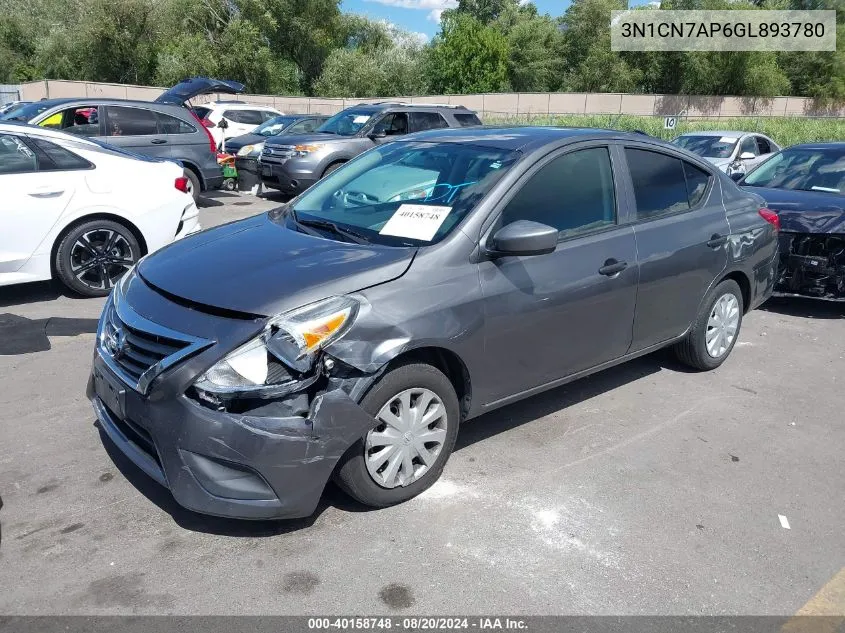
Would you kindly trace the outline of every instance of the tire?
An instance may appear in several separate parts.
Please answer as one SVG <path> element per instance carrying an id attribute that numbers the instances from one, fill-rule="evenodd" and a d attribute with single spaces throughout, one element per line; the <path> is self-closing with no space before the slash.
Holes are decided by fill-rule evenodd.
<path id="1" fill-rule="evenodd" d="M 97 297 L 106 296 L 120 277 L 142 257 L 140 244 L 131 230 L 124 225 L 110 220 L 94 219 L 72 227 L 62 237 L 56 250 L 55 269 L 57 278 L 70 290 L 85 297 Z M 100 257 L 100 263 L 92 262 L 93 257 Z M 112 245 L 111 249 L 105 252 L 110 240 Z"/>
<path id="2" fill-rule="evenodd" d="M 361 402 L 362 408 L 374 417 L 374 429 L 350 447 L 341 459 L 335 472 L 335 479 L 340 487 L 354 499 L 367 506 L 381 508 L 400 503 L 415 497 L 431 486 L 439 477 L 454 447 L 460 420 L 459 403 L 454 389 L 448 378 L 436 368 L 426 364 L 411 363 L 398 366 L 383 376 L 370 390 Z M 422 443 L 428 455 L 436 451 L 436 455 L 427 467 L 418 453 L 407 461 L 402 458 L 394 483 L 403 480 L 393 487 L 386 487 L 383 482 L 377 482 L 367 465 L 366 455 L 389 450 L 389 446 L 373 447 L 370 443 L 379 444 L 379 430 L 397 432 L 375 418 L 380 411 L 404 393 L 410 392 L 409 402 L 416 405 L 427 395 L 424 390 L 434 394 L 445 411 L 445 416 L 435 416 L 432 423 L 418 431 L 430 438 L 438 437 L 441 442 L 438 449 L 436 442 Z M 377 476 L 385 477 L 396 453 L 405 450 L 408 455 L 417 451 L 418 442 L 408 443 L 405 433 L 384 463 L 382 474 Z M 426 410 L 430 414 L 436 413 L 435 403 L 433 399 Z M 408 473 L 407 463 L 411 463 L 414 474 Z M 377 458 L 370 463 L 378 463 Z"/>
<path id="3" fill-rule="evenodd" d="M 720 283 L 710 291 L 702 303 L 703 307 L 685 338 L 674 346 L 679 361 L 697 370 L 710 370 L 720 366 L 730 354 L 740 333 L 744 309 L 743 298 L 740 287 L 735 281 L 728 279 Z M 723 330 L 726 338 L 720 340 L 719 326 L 710 324 L 711 316 L 714 316 L 714 323 L 726 320 L 717 313 L 728 314 L 728 326 Z M 708 347 L 708 336 L 713 340 L 712 351 Z M 728 338 L 731 331 L 731 325 L 735 325 L 731 338 Z M 715 307 L 722 302 L 720 309 Z M 711 328 L 716 331 L 711 334 Z"/>
<path id="4" fill-rule="evenodd" d="M 344 162 L 337 162 L 328 166 L 322 174 L 322 178 L 324 178 L 343 166 Z"/>
<path id="5" fill-rule="evenodd" d="M 197 201 L 201 193 L 201 184 L 199 178 L 194 171 L 188 168 L 184 168 L 184 175 L 189 181 L 189 192 L 192 196 L 195 202 Z"/>

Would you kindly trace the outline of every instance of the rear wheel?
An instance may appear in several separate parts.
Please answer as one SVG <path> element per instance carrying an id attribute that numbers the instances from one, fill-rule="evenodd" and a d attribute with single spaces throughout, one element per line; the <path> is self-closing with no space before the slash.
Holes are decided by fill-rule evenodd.
<path id="1" fill-rule="evenodd" d="M 196 202 L 201 192 L 201 186 L 199 178 L 190 168 L 184 168 L 184 175 L 188 180 L 188 193 L 191 194 Z"/>
<path id="2" fill-rule="evenodd" d="M 363 409 L 373 416 L 374 427 L 348 450 L 341 461 L 335 475 L 339 485 L 351 496 L 363 504 L 374 507 L 384 507 L 405 501 L 423 492 L 438 479 L 453 449 L 458 431 L 460 412 L 455 390 L 446 376 L 434 367 L 424 364 L 405 364 L 397 367 L 381 378 L 360 403 Z"/>
<path id="3" fill-rule="evenodd" d="M 63 236 L 56 251 L 55 269 L 57 276 L 63 284 L 76 293 L 88 297 L 97 297 L 107 295 L 123 274 L 129 270 L 141 257 L 141 248 L 134 234 L 125 226 L 114 221 L 97 219 L 88 221 L 74 227 Z"/>
<path id="4" fill-rule="evenodd" d="M 744 309 L 742 293 L 739 286 L 735 281 L 728 279 L 723 281 L 710 291 L 702 305 L 702 309 L 685 339 L 675 346 L 676 354 L 681 361 L 695 369 L 708 370 L 716 368 L 726 360 L 734 346 L 740 331 Z"/>

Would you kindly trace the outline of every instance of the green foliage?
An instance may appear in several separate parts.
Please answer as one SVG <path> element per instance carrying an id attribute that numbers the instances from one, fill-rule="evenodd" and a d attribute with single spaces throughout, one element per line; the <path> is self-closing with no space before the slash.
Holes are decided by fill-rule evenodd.
<path id="1" fill-rule="evenodd" d="M 663 117 L 653 116 L 613 115 L 568 115 L 562 116 L 505 117 L 498 119 L 487 119 L 485 123 L 549 125 L 568 127 L 590 127 L 616 129 L 626 131 L 640 130 L 656 137 L 668 140 L 687 132 L 707 130 L 732 130 L 764 133 L 784 147 L 798 143 L 826 141 L 845 138 L 845 120 L 837 118 L 771 117 L 738 117 L 713 120 L 689 119 L 683 118 L 679 120 L 675 130 L 663 130 Z"/>
<path id="2" fill-rule="evenodd" d="M 432 91 L 439 93 L 468 93 L 495 92 L 507 89 L 509 47 L 507 39 L 499 30 L 485 25 L 470 15 L 459 12 L 444 13 L 441 32 L 434 40 L 427 57 L 427 69 Z"/>

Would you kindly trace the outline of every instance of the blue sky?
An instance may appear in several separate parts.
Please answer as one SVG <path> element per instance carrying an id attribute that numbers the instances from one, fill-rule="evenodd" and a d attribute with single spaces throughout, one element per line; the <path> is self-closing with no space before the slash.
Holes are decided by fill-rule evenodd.
<path id="1" fill-rule="evenodd" d="M 391 22 L 403 29 L 413 33 L 424 33 L 430 40 L 439 30 L 439 13 L 442 9 L 457 6 L 457 0 L 342 0 L 342 10 L 361 14 L 376 20 L 384 19 Z M 569 0 L 535 0 L 534 2 L 541 13 L 548 13 L 554 16 L 562 15 L 569 4 Z"/>

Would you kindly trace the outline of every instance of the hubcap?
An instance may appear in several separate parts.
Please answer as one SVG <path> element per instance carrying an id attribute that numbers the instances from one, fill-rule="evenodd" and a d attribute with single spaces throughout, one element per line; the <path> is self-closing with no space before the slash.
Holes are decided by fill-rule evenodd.
<path id="1" fill-rule="evenodd" d="M 98 229 L 88 232 L 79 237 L 72 247 L 70 257 L 70 265 L 72 274 L 83 284 L 93 289 L 107 289 L 112 287 L 115 283 L 135 262 L 136 256 L 126 238 L 118 232 L 108 229 Z"/>
<path id="2" fill-rule="evenodd" d="M 385 488 L 392 488 L 409 485 L 424 475 L 436 462 L 442 450 L 447 433 L 447 416 L 445 407 L 437 395 L 429 389 L 413 388 L 401 392 L 389 400 L 376 415 L 378 426 L 367 434 L 365 445 L 365 460 L 369 474 L 377 484 Z"/>
<path id="3" fill-rule="evenodd" d="M 708 320 L 705 338 L 707 351 L 711 357 L 718 358 L 725 354 L 732 344 L 736 335 L 739 324 L 739 304 L 737 298 L 732 294 L 728 293 L 721 296 L 715 303 Z"/>

